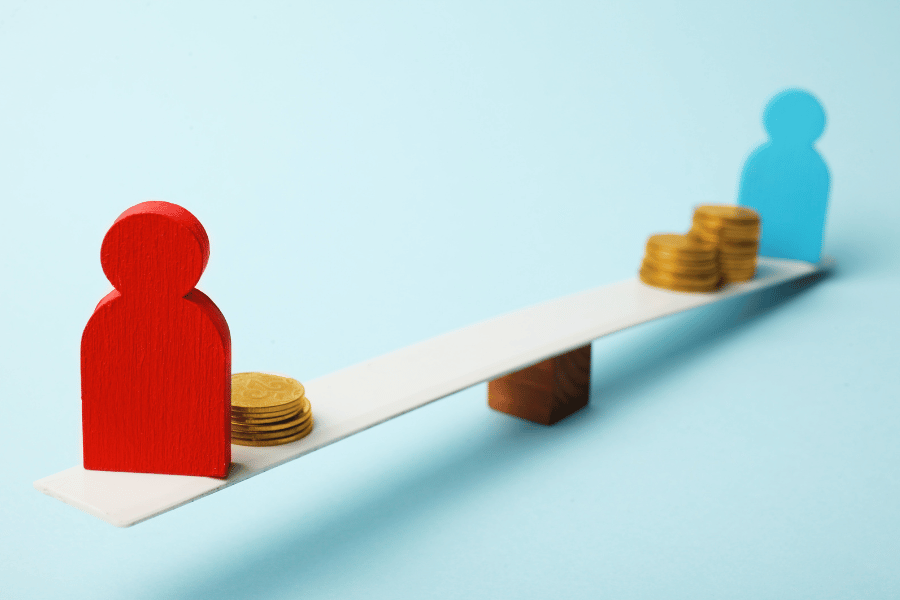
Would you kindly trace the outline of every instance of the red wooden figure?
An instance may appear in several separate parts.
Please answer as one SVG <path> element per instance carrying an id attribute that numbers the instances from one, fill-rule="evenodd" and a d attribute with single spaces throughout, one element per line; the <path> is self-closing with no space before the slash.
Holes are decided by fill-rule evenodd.
<path id="1" fill-rule="evenodd" d="M 231 351 L 230 334 L 224 316 L 207 296 L 195 288 L 209 258 L 209 239 L 201 223 L 183 207 L 165 202 L 143 202 L 122 213 L 104 237 L 100 257 L 104 273 L 116 289 L 100 301 L 84 330 L 81 347 L 82 406 L 84 465 L 85 469 L 226 477 L 231 459 L 230 430 L 230 387 Z"/>

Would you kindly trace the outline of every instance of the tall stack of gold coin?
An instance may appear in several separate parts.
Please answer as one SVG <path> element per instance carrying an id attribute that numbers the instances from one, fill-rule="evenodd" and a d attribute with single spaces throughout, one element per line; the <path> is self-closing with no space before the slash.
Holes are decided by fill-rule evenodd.
<path id="1" fill-rule="evenodd" d="M 652 235 L 648 240 L 645 254 L 640 271 L 640 279 L 645 283 L 658 287 L 677 291 L 692 292 L 704 292 L 716 290 L 720 280 L 716 246 L 690 236 L 672 233 Z"/>
<path id="2" fill-rule="evenodd" d="M 313 422 L 310 402 L 305 396 L 305 389 L 299 381 L 291 378 L 255 372 L 232 374 L 232 397 L 231 420 L 232 443 L 247 446 L 270 446 L 283 444 L 300 439 L 309 434 L 313 427 Z"/>
<path id="3" fill-rule="evenodd" d="M 723 283 L 745 281 L 753 278 L 755 274 L 760 232 L 760 219 L 758 213 L 751 208 L 727 205 L 704 205 L 696 208 L 693 217 L 693 223 L 689 235 L 699 241 L 714 244 L 718 250 L 718 260 Z"/>

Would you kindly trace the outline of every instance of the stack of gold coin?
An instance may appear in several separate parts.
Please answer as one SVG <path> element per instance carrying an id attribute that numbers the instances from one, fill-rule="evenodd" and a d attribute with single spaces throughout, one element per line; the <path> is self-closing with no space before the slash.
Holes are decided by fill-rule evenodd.
<path id="1" fill-rule="evenodd" d="M 675 291 L 696 292 L 712 291 L 717 288 L 720 280 L 716 245 L 695 239 L 689 235 L 673 234 L 656 234 L 649 238 L 640 271 L 640 280 L 647 284 Z"/>
<path id="2" fill-rule="evenodd" d="M 727 205 L 705 205 L 695 208 L 692 227 L 689 235 L 697 240 L 714 244 L 718 250 L 718 257 L 723 283 L 737 282 L 752 279 L 755 274 L 760 232 L 760 219 L 758 213 L 751 208 Z"/>
<path id="3" fill-rule="evenodd" d="M 232 397 L 231 420 L 232 443 L 247 446 L 273 446 L 297 440 L 309 434 L 313 427 L 313 422 L 310 403 L 306 397 L 303 385 L 295 379 L 263 373 L 251 372 L 234 374 L 232 378 Z"/>

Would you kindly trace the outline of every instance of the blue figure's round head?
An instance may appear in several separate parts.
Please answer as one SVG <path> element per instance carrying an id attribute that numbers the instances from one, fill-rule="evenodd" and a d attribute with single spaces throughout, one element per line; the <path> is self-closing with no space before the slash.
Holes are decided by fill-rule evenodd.
<path id="1" fill-rule="evenodd" d="M 791 144 L 811 144 L 821 136 L 825 126 L 825 116 L 824 109 L 814 96 L 802 90 L 796 89 L 789 89 L 779 93 L 771 99 L 764 110 L 763 121 L 766 130 L 773 142 Z"/>

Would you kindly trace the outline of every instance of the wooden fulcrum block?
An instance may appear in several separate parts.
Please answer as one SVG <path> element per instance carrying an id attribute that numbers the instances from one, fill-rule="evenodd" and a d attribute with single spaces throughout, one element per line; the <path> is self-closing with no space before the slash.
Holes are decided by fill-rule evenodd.
<path id="1" fill-rule="evenodd" d="M 564 354 L 552 357 L 534 365 L 491 381 L 488 385 L 488 404 L 493 409 L 544 425 L 551 425 L 586 406 L 589 400 L 590 382 L 591 344 Z"/>

